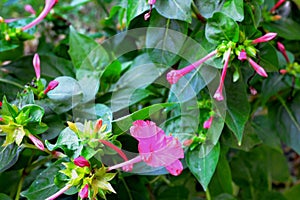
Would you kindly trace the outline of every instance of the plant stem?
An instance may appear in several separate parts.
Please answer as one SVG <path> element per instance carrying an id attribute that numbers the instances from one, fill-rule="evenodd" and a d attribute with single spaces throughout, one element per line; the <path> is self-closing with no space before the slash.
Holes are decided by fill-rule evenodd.
<path id="1" fill-rule="evenodd" d="M 107 169 L 107 171 L 109 171 L 123 167 L 129 165 L 134 164 L 138 162 L 142 161 L 142 160 L 141 156 L 138 156 L 130 160 L 126 161 L 122 163 L 120 163 L 116 165 L 112 166 Z"/>
<path id="2" fill-rule="evenodd" d="M 126 155 L 122 152 L 122 150 L 110 142 L 105 140 L 100 140 L 98 141 L 105 145 L 111 148 L 117 152 L 125 161 L 128 161 L 128 159 Z"/>
<path id="3" fill-rule="evenodd" d="M 22 89 L 24 88 L 21 84 L 8 80 L 0 78 L 0 82 L 1 82 L 13 85 Z"/>
<path id="4" fill-rule="evenodd" d="M 46 199 L 47 200 L 53 200 L 60 196 L 61 195 L 73 186 L 68 184 L 66 186 L 51 196 Z"/>
<path id="5" fill-rule="evenodd" d="M 17 192 L 16 195 L 15 200 L 19 200 L 21 191 L 22 189 L 23 183 L 26 176 L 25 171 L 25 169 L 22 170 L 22 175 L 17 188 Z"/>
<path id="6" fill-rule="evenodd" d="M 207 200 L 211 200 L 211 198 L 210 193 L 208 187 L 206 190 L 206 196 Z"/>

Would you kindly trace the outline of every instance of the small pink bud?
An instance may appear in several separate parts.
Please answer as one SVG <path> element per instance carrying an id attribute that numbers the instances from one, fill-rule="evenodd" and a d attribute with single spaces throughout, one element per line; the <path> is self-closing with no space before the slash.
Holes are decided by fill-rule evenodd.
<path id="1" fill-rule="evenodd" d="M 52 80 L 54 81 L 50 81 L 50 82 L 45 90 L 44 89 L 44 94 L 46 94 L 50 91 L 57 87 L 59 83 L 58 81 Z"/>
<path id="2" fill-rule="evenodd" d="M 28 135 L 28 136 L 35 146 L 39 149 L 43 151 L 44 151 L 44 145 L 41 141 L 31 134 Z"/>
<path id="3" fill-rule="evenodd" d="M 187 139 L 189 140 L 185 140 L 183 143 L 183 145 L 188 147 L 189 146 L 193 143 L 193 140 L 191 139 Z"/>
<path id="4" fill-rule="evenodd" d="M 81 199 L 88 198 L 89 189 L 89 185 L 87 183 L 80 191 L 78 194 Z"/>
<path id="5" fill-rule="evenodd" d="M 90 165 L 89 161 L 84 158 L 83 156 L 80 156 L 75 159 L 74 160 L 74 164 L 80 167 L 90 167 Z"/>
<path id="6" fill-rule="evenodd" d="M 38 54 L 36 53 L 34 56 L 33 60 L 33 64 L 37 80 L 41 79 L 40 78 L 40 59 Z"/>
<path id="7" fill-rule="evenodd" d="M 147 12 L 144 16 L 144 20 L 147 21 L 150 17 L 151 16 L 151 12 Z"/>
<path id="8" fill-rule="evenodd" d="M 285 69 L 281 69 L 280 72 L 280 74 L 285 75 L 287 72 L 287 70 Z"/>
<path id="9" fill-rule="evenodd" d="M 268 33 L 252 41 L 253 44 L 255 44 L 269 41 L 273 39 L 277 36 L 277 33 L 273 33 L 272 32 Z"/>
<path id="10" fill-rule="evenodd" d="M 259 75 L 264 77 L 268 77 L 268 76 L 264 69 L 250 58 L 248 58 L 248 60 L 251 65 L 254 69 Z"/>
<path id="11" fill-rule="evenodd" d="M 211 126 L 213 120 L 213 116 L 210 117 L 210 118 L 203 123 L 203 128 L 205 129 L 209 129 Z"/>
<path id="12" fill-rule="evenodd" d="M 31 5 L 27 4 L 24 6 L 24 10 L 34 15 L 36 14 L 36 12 Z"/>
<path id="13" fill-rule="evenodd" d="M 249 88 L 250 92 L 252 95 L 256 95 L 257 93 L 257 91 L 254 87 L 250 86 Z"/>
<path id="14" fill-rule="evenodd" d="M 62 153 L 58 151 L 52 151 L 51 154 L 52 154 L 54 158 L 62 158 L 66 156 Z"/>
<path id="15" fill-rule="evenodd" d="M 287 63 L 290 63 L 289 58 L 288 58 L 286 50 L 283 44 L 279 42 L 277 42 L 277 46 L 279 51 L 281 52 L 285 59 Z"/>
<path id="16" fill-rule="evenodd" d="M 2 107 L 2 102 L 0 100 L 0 107 Z"/>
<path id="17" fill-rule="evenodd" d="M 242 61 L 246 60 L 247 59 L 247 55 L 245 51 L 246 50 L 241 50 L 241 51 L 238 56 L 238 59 Z"/>
<path id="18" fill-rule="evenodd" d="M 285 1 L 286 0 L 280 0 L 271 8 L 270 12 L 272 13 L 276 11 L 275 10 L 281 6 Z"/>
<path id="19" fill-rule="evenodd" d="M 156 0 L 148 0 L 148 4 L 153 5 L 156 3 Z"/>
<path id="20" fill-rule="evenodd" d="M 103 123 L 103 120 L 101 119 L 99 119 L 96 123 L 94 130 L 94 132 L 98 132 L 101 128 Z"/>

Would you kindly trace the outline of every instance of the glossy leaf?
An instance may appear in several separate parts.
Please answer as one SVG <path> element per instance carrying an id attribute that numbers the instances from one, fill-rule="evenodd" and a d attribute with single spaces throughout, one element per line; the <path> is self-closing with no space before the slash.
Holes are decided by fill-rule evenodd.
<path id="1" fill-rule="evenodd" d="M 213 14 L 221 9 L 223 4 L 223 0 L 195 0 L 195 4 L 199 10 L 200 14 L 204 17 L 207 18 L 211 18 Z"/>
<path id="2" fill-rule="evenodd" d="M 10 145 L 3 147 L 2 145 L 0 148 L 0 160 L 1 158 L 0 167 L 0 173 L 8 169 L 14 165 L 18 160 L 20 152 L 24 149 L 23 148 L 22 146 L 18 147 L 18 146 L 14 144 L 10 144 Z M 1 140 L 1 144 L 3 144 L 2 138 Z"/>
<path id="3" fill-rule="evenodd" d="M 244 6 L 243 8 L 244 1 L 242 0 L 231 0 L 229 1 L 225 1 L 225 2 L 221 11 L 222 12 L 230 17 L 236 21 L 240 21 L 239 22 L 243 21 L 244 17 Z"/>
<path id="4" fill-rule="evenodd" d="M 206 156 L 201 155 L 202 149 L 201 151 L 202 145 L 192 151 L 188 151 L 186 155 L 186 161 L 189 168 L 193 174 L 202 186 L 204 190 L 206 190 L 211 179 L 215 171 L 219 159 L 220 149 L 220 144 L 218 143 L 210 152 L 206 152 Z"/>
<path id="5" fill-rule="evenodd" d="M 156 1 L 155 7 L 159 14 L 160 14 L 166 18 L 171 19 L 176 19 L 188 22 L 191 22 L 191 9 L 190 9 L 192 1 L 190 0 L 183 1 L 177 0 L 167 0 L 163 1 Z"/>
<path id="6" fill-rule="evenodd" d="M 224 40 L 226 41 L 230 41 L 237 42 L 239 39 L 239 27 L 237 23 L 231 18 L 224 14 L 220 12 L 215 12 L 217 13 L 214 13 L 213 17 L 207 20 L 207 24 L 205 30 L 205 35 L 208 41 L 215 44 L 219 44 L 221 40 L 222 41 Z"/>

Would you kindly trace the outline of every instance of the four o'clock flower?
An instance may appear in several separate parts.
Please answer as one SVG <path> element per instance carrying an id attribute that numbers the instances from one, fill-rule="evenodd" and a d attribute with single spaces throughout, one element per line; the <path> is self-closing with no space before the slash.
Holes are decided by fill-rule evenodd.
<path id="1" fill-rule="evenodd" d="M 80 167 L 90 167 L 90 165 L 89 161 L 84 158 L 83 156 L 80 156 L 75 159 L 74 160 L 74 164 Z"/>
<path id="2" fill-rule="evenodd" d="M 41 79 L 40 78 L 40 59 L 38 54 L 36 53 L 34 56 L 33 60 L 33 64 L 37 80 Z"/>
<path id="3" fill-rule="evenodd" d="M 203 58 L 181 69 L 177 70 L 171 70 L 171 71 L 167 73 L 167 79 L 170 84 L 174 84 L 178 82 L 180 78 L 181 78 L 185 75 L 193 70 L 198 67 L 212 57 L 217 54 L 217 50 L 214 50 L 214 51 L 210 53 Z"/>
<path id="4" fill-rule="evenodd" d="M 270 12 L 272 13 L 276 11 L 275 10 L 281 6 L 286 0 L 280 0 L 271 8 Z"/>
<path id="5" fill-rule="evenodd" d="M 229 48 L 224 54 L 224 64 L 221 76 L 219 85 L 213 97 L 218 101 L 222 101 L 224 99 L 223 95 L 223 91 L 224 83 L 225 79 L 228 66 L 229 60 L 230 60 L 231 48 Z"/>
<path id="6" fill-rule="evenodd" d="M 24 10 L 34 15 L 36 14 L 36 12 L 30 4 L 26 4 L 24 7 Z"/>
<path id="7" fill-rule="evenodd" d="M 80 191 L 78 194 L 81 199 L 83 199 L 88 198 L 89 190 L 89 186 L 87 183 Z"/>
<path id="8" fill-rule="evenodd" d="M 203 123 L 203 128 L 205 129 L 209 129 L 211 126 L 213 120 L 213 116 L 210 117 L 210 118 Z"/>
<path id="9" fill-rule="evenodd" d="M 287 55 L 286 49 L 285 48 L 283 44 L 279 42 L 277 42 L 277 45 L 278 49 L 284 57 L 287 63 L 290 63 L 290 61 Z"/>
<path id="10" fill-rule="evenodd" d="M 46 94 L 50 91 L 57 87 L 59 83 L 58 81 L 53 80 L 51 81 L 50 82 L 47 87 L 44 91 L 43 93 Z"/>
<path id="11" fill-rule="evenodd" d="M 245 51 L 246 50 L 242 50 L 238 56 L 238 59 L 242 61 L 247 60 L 248 60 L 248 61 L 253 68 L 257 73 L 258 74 L 261 76 L 265 77 L 269 77 L 268 76 L 265 70 L 259 65 L 249 57 L 247 55 Z"/>
<path id="12" fill-rule="evenodd" d="M 22 28 L 23 32 L 24 31 L 31 28 L 42 21 L 48 14 L 51 10 L 54 5 L 59 1 L 57 0 L 45 0 L 45 6 L 43 10 L 42 11 L 39 16 L 30 23 L 26 25 L 23 27 Z"/>
<path id="13" fill-rule="evenodd" d="M 31 134 L 28 135 L 29 138 L 37 148 L 43 151 L 44 151 L 44 144 L 41 142 L 43 141 L 41 141 L 33 135 Z"/>
<path id="14" fill-rule="evenodd" d="M 147 12 L 144 16 L 144 20 L 148 20 L 150 18 L 153 6 L 156 2 L 156 0 L 148 0 L 148 4 L 150 5 L 150 9 L 149 12 Z"/>
<path id="15" fill-rule="evenodd" d="M 277 33 L 273 33 L 272 32 L 268 33 L 258 38 L 253 40 L 252 43 L 255 44 L 265 42 L 267 42 L 273 39 L 277 36 Z"/>

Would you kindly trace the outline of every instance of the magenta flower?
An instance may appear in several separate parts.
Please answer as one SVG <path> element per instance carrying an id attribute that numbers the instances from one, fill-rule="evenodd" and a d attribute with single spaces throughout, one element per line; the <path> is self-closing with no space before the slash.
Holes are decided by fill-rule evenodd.
<path id="1" fill-rule="evenodd" d="M 213 120 L 213 116 L 210 117 L 210 118 L 203 123 L 203 128 L 205 129 L 209 129 L 211 127 Z"/>
<path id="2" fill-rule="evenodd" d="M 242 61 L 245 60 L 247 60 L 247 55 L 245 51 L 246 50 L 241 50 L 241 51 L 238 56 L 238 59 Z"/>
<path id="3" fill-rule="evenodd" d="M 0 100 L 0 107 L 2 107 L 2 102 Z"/>
<path id="4" fill-rule="evenodd" d="M 37 80 L 41 79 L 40 78 L 40 59 L 38 54 L 36 53 L 34 56 L 33 60 L 33 64 Z"/>
<path id="5" fill-rule="evenodd" d="M 205 62 L 216 54 L 217 54 L 217 50 L 214 50 L 214 51 L 210 53 L 203 58 L 181 69 L 177 70 L 172 70 L 168 73 L 167 74 L 167 79 L 170 84 L 174 84 L 178 82 L 179 79 L 199 66 L 203 63 Z"/>
<path id="6" fill-rule="evenodd" d="M 277 33 L 273 33 L 271 32 L 269 33 L 268 33 L 258 38 L 253 40 L 252 43 L 255 44 L 269 41 L 273 39 L 277 36 Z"/>
<path id="7" fill-rule="evenodd" d="M 257 93 L 257 91 L 254 87 L 250 86 L 249 88 L 250 92 L 252 95 L 256 95 Z"/>
<path id="8" fill-rule="evenodd" d="M 58 81 L 53 80 L 51 81 L 50 82 L 47 87 L 44 91 L 43 93 L 46 94 L 50 91 L 57 87 L 59 83 Z"/>
<path id="9" fill-rule="evenodd" d="M 270 12 L 272 13 L 276 11 L 275 10 L 281 6 L 285 1 L 286 0 L 280 0 L 271 8 Z"/>
<path id="10" fill-rule="evenodd" d="M 34 15 L 36 14 L 36 12 L 31 5 L 27 4 L 24 6 L 24 10 Z"/>
<path id="11" fill-rule="evenodd" d="M 228 66 L 228 65 L 230 58 L 231 48 L 230 48 L 224 53 L 225 61 L 224 66 L 222 72 L 220 82 L 218 87 L 213 97 L 218 101 L 222 101 L 224 99 L 223 95 L 223 91 L 224 83 L 225 79 Z"/>
<path id="12" fill-rule="evenodd" d="M 250 64 L 253 68 L 259 75 L 264 77 L 268 77 L 268 76 L 264 69 L 250 58 L 248 58 L 248 60 Z"/>
<path id="13" fill-rule="evenodd" d="M 279 42 L 277 42 L 277 45 L 278 49 L 284 57 L 287 63 L 290 63 L 290 61 L 287 55 L 286 49 L 285 48 L 283 44 Z"/>
<path id="14" fill-rule="evenodd" d="M 89 187 L 87 183 L 80 191 L 78 194 L 81 199 L 88 198 L 89 188 Z"/>
<path id="15" fill-rule="evenodd" d="M 144 20 L 146 21 L 150 18 L 153 6 L 156 2 L 156 0 L 148 0 L 148 4 L 150 5 L 150 9 L 149 12 L 147 12 L 144 16 Z"/>
<path id="16" fill-rule="evenodd" d="M 184 157 L 184 153 L 180 143 L 177 139 L 172 136 L 166 136 L 163 130 L 156 126 L 155 122 L 138 120 L 133 123 L 133 125 L 130 129 L 131 135 L 136 138 L 139 142 L 138 147 L 139 152 L 142 160 L 148 164 L 149 166 L 156 167 L 164 166 L 172 175 L 176 175 L 180 174 L 183 168 L 181 163 L 179 159 Z"/>
<path id="17" fill-rule="evenodd" d="M 288 71 L 286 69 L 282 69 L 278 72 L 281 72 L 279 73 L 283 75 L 286 74 Z"/>
<path id="18" fill-rule="evenodd" d="M 42 151 L 44 151 L 44 144 L 41 142 L 43 141 L 41 141 L 33 135 L 31 134 L 28 135 L 29 138 L 33 143 L 36 147 Z"/>
<path id="19" fill-rule="evenodd" d="M 31 28 L 41 22 L 48 14 L 51 10 L 54 5 L 59 1 L 57 0 L 45 0 L 45 6 L 43 10 L 42 11 L 39 16 L 30 23 L 26 25 L 23 27 L 22 28 L 23 32 L 24 31 Z"/>
<path id="20" fill-rule="evenodd" d="M 80 156 L 75 159 L 74 160 L 74 164 L 80 167 L 90 167 L 90 165 L 89 161 L 84 158 L 83 156 Z"/>

